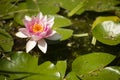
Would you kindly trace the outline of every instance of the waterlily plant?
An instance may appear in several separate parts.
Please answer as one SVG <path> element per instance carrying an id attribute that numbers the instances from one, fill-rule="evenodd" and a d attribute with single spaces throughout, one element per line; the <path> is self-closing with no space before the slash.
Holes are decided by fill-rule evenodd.
<path id="1" fill-rule="evenodd" d="M 54 23 L 54 16 L 50 16 L 44 15 L 40 12 L 37 16 L 30 17 L 26 15 L 23 21 L 25 26 L 25 28 L 21 28 L 20 27 L 19 32 L 16 33 L 16 36 L 22 38 L 29 38 L 29 39 L 26 45 L 26 51 L 27 53 L 31 51 L 37 44 L 38 46 L 38 48 L 44 53 L 46 53 L 47 49 L 47 41 L 46 43 L 45 39 L 53 40 L 57 40 L 61 38 L 61 37 L 56 31 L 52 29 L 52 27 Z"/>

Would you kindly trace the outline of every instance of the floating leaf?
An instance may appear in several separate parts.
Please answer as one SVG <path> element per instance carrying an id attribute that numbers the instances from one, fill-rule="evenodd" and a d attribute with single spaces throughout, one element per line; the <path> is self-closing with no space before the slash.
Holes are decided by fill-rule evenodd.
<path id="1" fill-rule="evenodd" d="M 59 3 L 61 7 L 67 10 L 68 12 L 69 10 L 68 16 L 71 16 L 75 14 L 76 13 L 80 14 L 81 13 L 86 9 L 83 8 L 85 4 L 84 2 L 87 0 L 80 0 L 82 1 L 78 0 L 73 1 L 75 0 L 68 0 L 70 1 L 66 0 L 58 0 Z"/>
<path id="2" fill-rule="evenodd" d="M 61 28 L 56 28 L 55 30 L 60 34 L 62 38 L 61 39 L 61 40 L 65 40 L 71 37 L 73 33 L 73 30 Z"/>
<path id="3" fill-rule="evenodd" d="M 102 22 L 106 21 L 110 21 L 119 22 L 120 20 L 120 18 L 116 16 L 109 16 L 105 17 L 102 16 L 98 17 L 97 17 L 95 21 L 94 21 L 92 25 L 92 29 L 97 25 Z"/>
<path id="4" fill-rule="evenodd" d="M 83 75 L 85 75 L 89 73 L 94 72 L 94 71 L 99 69 L 102 68 L 107 65 L 116 58 L 114 57 L 116 56 L 114 56 L 110 54 L 104 53 L 99 53 L 101 52 L 97 53 L 92 53 L 81 56 L 75 59 L 72 64 L 72 71 L 74 71 L 79 77 Z"/>
<path id="5" fill-rule="evenodd" d="M 95 27 L 92 31 L 93 36 L 99 41 L 105 44 L 110 45 L 116 45 L 120 43 L 120 31 L 119 33 L 120 29 L 120 23 L 115 23 L 111 21 L 105 21 L 101 23 L 96 26 Z"/>
<path id="6" fill-rule="evenodd" d="M 84 76 L 82 80 L 119 80 L 120 78 L 120 67 L 105 67 L 105 68 L 91 73 L 91 74 Z"/>
<path id="7" fill-rule="evenodd" d="M 8 79 L 12 80 L 17 79 L 32 80 L 36 79 L 37 80 L 41 80 L 39 79 L 46 80 L 59 80 L 60 78 L 60 74 L 56 69 L 55 65 L 52 63 L 48 61 L 43 63 L 44 64 L 38 65 L 38 58 L 31 56 L 29 54 L 22 52 L 13 52 L 9 54 L 11 55 L 10 56 L 11 60 L 9 61 L 5 59 L 0 59 L 0 74 L 8 75 L 9 76 Z"/>
<path id="8" fill-rule="evenodd" d="M 65 78 L 67 80 L 80 80 L 76 75 L 74 72 L 70 72 L 70 74 L 69 72 Z"/>
<path id="9" fill-rule="evenodd" d="M 58 0 L 59 3 L 61 7 L 68 10 L 69 11 L 71 11 L 67 14 L 70 16 L 74 15 L 76 12 L 76 14 L 80 14 L 84 11 L 86 10 L 87 11 L 95 11 L 100 12 L 107 11 L 116 10 L 120 8 L 115 6 L 119 4 L 120 4 L 120 2 L 116 0 L 102 0 L 96 1 L 98 0 L 94 1 L 96 0 L 68 0 L 70 1 L 66 0 Z"/>
<path id="10" fill-rule="evenodd" d="M 53 2 L 49 1 L 48 3 L 48 1 L 40 0 L 26 0 L 26 2 L 19 3 L 17 7 L 17 14 L 15 14 L 15 21 L 21 24 L 22 26 L 23 24 L 23 22 L 22 22 L 25 15 L 33 16 L 39 14 L 37 13 L 41 12 L 45 15 L 51 15 L 55 14 L 59 11 L 59 7 L 55 5 L 57 4 L 54 4 L 55 1 Z"/>
<path id="11" fill-rule="evenodd" d="M 59 11 L 59 7 L 51 1 L 45 0 L 27 0 L 27 7 L 30 11 L 32 13 L 36 13 L 41 12 L 45 14 L 54 14 L 58 12 Z M 54 0 L 54 2 L 55 2 L 55 1 Z"/>
<path id="12" fill-rule="evenodd" d="M 12 50 L 13 42 L 13 40 L 10 34 L 5 31 L 6 30 L 0 29 L 0 47 L 6 52 L 8 52 Z"/>
<path id="13" fill-rule="evenodd" d="M 86 0 L 86 3 L 85 8 L 88 12 L 88 10 L 91 11 L 89 10 L 100 12 L 113 10 L 117 10 L 119 8 L 115 6 L 119 4 L 120 4 L 120 2 L 116 0 L 102 0 L 96 1 L 98 0 L 94 1 L 96 0 Z"/>
<path id="14" fill-rule="evenodd" d="M 53 26 L 53 28 L 64 27 L 71 25 L 72 23 L 70 20 L 64 17 L 59 15 L 55 15 L 54 18 L 55 16 L 55 22 Z"/>
<path id="15" fill-rule="evenodd" d="M 66 61 L 58 61 L 56 65 L 57 70 L 59 71 L 62 79 L 64 78 L 66 71 L 67 65 Z"/>

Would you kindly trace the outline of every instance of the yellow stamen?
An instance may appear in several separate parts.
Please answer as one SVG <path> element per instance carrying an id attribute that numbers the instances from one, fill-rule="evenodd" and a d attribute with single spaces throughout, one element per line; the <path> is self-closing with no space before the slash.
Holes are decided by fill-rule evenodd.
<path id="1" fill-rule="evenodd" d="M 42 26 L 39 24 L 33 24 L 35 25 L 31 28 L 33 28 L 33 32 L 36 32 L 34 33 L 38 32 L 42 32 L 43 30 L 43 26 Z"/>

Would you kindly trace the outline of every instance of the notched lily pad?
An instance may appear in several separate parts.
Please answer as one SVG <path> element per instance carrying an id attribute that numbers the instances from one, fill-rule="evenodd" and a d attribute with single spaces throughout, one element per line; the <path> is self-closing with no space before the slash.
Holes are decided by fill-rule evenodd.
<path id="1" fill-rule="evenodd" d="M 84 76 L 85 77 L 81 80 L 119 80 L 120 78 L 120 67 L 114 66 L 115 67 L 111 66 L 113 67 L 106 67 L 100 70 L 98 70 L 88 75 Z"/>
<path id="2" fill-rule="evenodd" d="M 92 53 L 81 56 L 80 56 L 73 61 L 72 66 L 72 71 L 76 73 L 79 77 L 83 75 L 85 75 L 100 69 L 104 67 L 109 64 L 109 63 L 115 59 L 115 56 L 107 53 L 97 52 L 96 53 Z"/>
<path id="3" fill-rule="evenodd" d="M 45 62 L 39 65 L 38 64 L 38 58 L 32 56 L 26 53 L 22 52 L 11 52 L 10 54 L 9 52 L 11 59 L 10 61 L 5 59 L 0 59 L 0 74 L 7 75 L 7 79 L 10 80 L 22 80 L 20 79 L 29 80 L 35 80 L 33 79 L 40 80 L 59 80 L 60 78 L 60 74 L 57 70 L 55 65 L 52 63 L 48 61 Z"/>
<path id="4" fill-rule="evenodd" d="M 120 43 L 120 23 L 118 23 L 111 21 L 105 21 L 101 23 L 96 26 L 95 27 L 92 31 L 93 36 L 99 41 L 105 44 L 110 45 L 116 45 Z"/>

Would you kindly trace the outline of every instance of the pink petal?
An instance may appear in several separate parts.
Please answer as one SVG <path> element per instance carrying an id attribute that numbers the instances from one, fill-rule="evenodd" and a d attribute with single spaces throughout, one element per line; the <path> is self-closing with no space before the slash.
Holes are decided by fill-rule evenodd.
<path id="1" fill-rule="evenodd" d="M 42 37 L 43 36 L 40 36 L 32 35 L 31 38 L 36 41 L 40 40 Z"/>
<path id="2" fill-rule="evenodd" d="M 19 31 L 23 33 L 25 35 L 29 37 L 30 37 L 30 35 L 29 31 L 25 28 L 20 28 Z"/>
<path id="3" fill-rule="evenodd" d="M 49 37 L 55 34 L 57 32 L 53 30 L 54 31 L 50 30 L 47 32 L 47 36 L 45 37 Z"/>
<path id="4" fill-rule="evenodd" d="M 25 19 L 23 21 L 26 28 L 29 29 L 30 29 L 30 27 L 32 24 L 32 18 L 31 21 L 29 21 Z"/>
<path id="5" fill-rule="evenodd" d="M 52 40 L 58 40 L 62 37 L 58 34 L 56 32 L 55 34 L 49 37 L 47 37 L 47 39 Z"/>
<path id="6" fill-rule="evenodd" d="M 43 39 L 42 39 L 38 41 L 38 46 L 40 50 L 44 53 L 46 53 L 47 49 L 47 44 L 45 40 Z"/>
<path id="7" fill-rule="evenodd" d="M 36 45 L 37 42 L 33 40 L 29 40 L 26 45 L 26 51 L 27 53 L 33 49 Z"/>
<path id="8" fill-rule="evenodd" d="M 23 38 L 27 38 L 29 36 L 27 36 L 21 32 L 17 32 L 15 35 L 18 37 Z"/>

